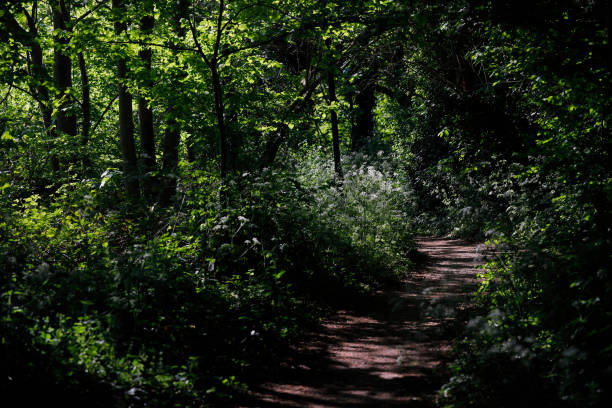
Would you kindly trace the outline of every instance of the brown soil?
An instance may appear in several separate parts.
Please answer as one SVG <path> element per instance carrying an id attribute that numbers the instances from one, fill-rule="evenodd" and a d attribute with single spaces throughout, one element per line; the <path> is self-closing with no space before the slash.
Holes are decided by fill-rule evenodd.
<path id="1" fill-rule="evenodd" d="M 483 262 L 478 246 L 457 240 L 430 238 L 422 238 L 418 240 L 420 252 L 428 256 L 428 263 L 404 281 L 403 287 L 383 290 L 357 307 L 350 310 L 339 310 L 325 320 L 317 333 L 312 333 L 308 341 L 296 351 L 296 356 L 272 374 L 266 373 L 266 381 L 250 390 L 248 402 L 243 402 L 241 406 L 260 407 L 433 407 L 437 390 L 448 376 L 446 368 L 453 339 L 459 334 L 463 324 L 463 315 L 476 284 L 477 266 Z"/>

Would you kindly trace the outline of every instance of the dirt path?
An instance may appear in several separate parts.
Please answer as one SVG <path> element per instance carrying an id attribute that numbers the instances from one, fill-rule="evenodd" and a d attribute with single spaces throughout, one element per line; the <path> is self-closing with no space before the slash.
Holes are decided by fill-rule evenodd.
<path id="1" fill-rule="evenodd" d="M 256 407 L 424 407 L 431 406 L 445 373 L 445 363 L 448 359 L 452 339 L 458 334 L 462 324 L 458 317 L 465 308 L 476 283 L 476 266 L 483 262 L 477 246 L 456 240 L 424 238 L 418 240 L 420 251 L 429 257 L 428 265 L 411 275 L 402 289 L 381 291 L 358 310 L 341 310 L 325 320 L 321 331 L 313 334 L 311 339 L 299 351 L 296 358 L 279 369 L 272 380 L 257 387 L 251 393 L 252 400 L 243 406 Z"/>

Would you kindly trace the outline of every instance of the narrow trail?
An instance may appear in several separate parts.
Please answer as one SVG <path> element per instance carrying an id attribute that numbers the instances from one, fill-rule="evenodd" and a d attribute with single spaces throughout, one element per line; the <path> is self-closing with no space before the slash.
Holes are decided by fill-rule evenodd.
<path id="1" fill-rule="evenodd" d="M 452 341 L 460 332 L 463 322 L 460 316 L 468 305 L 469 295 L 476 286 L 477 266 L 483 262 L 478 246 L 458 240 L 423 238 L 418 240 L 419 251 L 428 256 L 428 263 L 405 280 L 403 288 L 381 291 L 356 310 L 340 310 L 325 320 L 320 331 L 312 334 L 310 339 L 297 351 L 295 361 L 289 361 L 264 383 L 250 391 L 250 402 L 240 406 L 249 407 L 426 407 L 433 405 L 435 394 L 444 379 Z"/>

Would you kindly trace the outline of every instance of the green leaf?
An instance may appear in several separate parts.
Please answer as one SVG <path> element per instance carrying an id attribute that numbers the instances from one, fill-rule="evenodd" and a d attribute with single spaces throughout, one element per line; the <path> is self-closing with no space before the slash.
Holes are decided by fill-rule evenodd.
<path id="1" fill-rule="evenodd" d="M 5 141 L 10 141 L 15 142 L 16 140 L 9 132 L 8 130 L 4 132 L 0 138 L 0 140 Z"/>

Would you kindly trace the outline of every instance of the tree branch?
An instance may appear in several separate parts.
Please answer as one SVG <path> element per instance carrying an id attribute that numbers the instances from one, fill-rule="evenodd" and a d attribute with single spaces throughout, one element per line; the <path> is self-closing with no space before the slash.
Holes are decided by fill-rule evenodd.
<path id="1" fill-rule="evenodd" d="M 41 102 L 38 98 L 36 94 L 31 91 L 28 90 L 18 86 L 14 84 L 12 84 L 12 87 L 21 91 L 33 98 L 36 102 Z"/>
<path id="2" fill-rule="evenodd" d="M 74 20 L 74 22 L 73 26 L 79 23 L 80 22 L 90 14 L 94 12 L 102 6 L 108 2 L 105 0 L 101 0 L 91 9 L 90 9 L 82 15 L 78 17 Z"/>
<path id="3" fill-rule="evenodd" d="M 118 99 L 119 94 L 116 94 L 112 100 L 108 103 L 101 115 L 92 128 L 90 132 L 90 134 L 94 134 L 95 131 L 110 108 L 114 102 Z"/>
<path id="4" fill-rule="evenodd" d="M 12 89 L 14 86 L 14 84 L 12 82 L 10 85 L 9 83 L 9 88 L 6 94 L 0 103 L 0 105 L 5 104 L 8 99 L 11 93 Z"/>
<path id="5" fill-rule="evenodd" d="M 219 4 L 219 8 L 217 22 L 217 30 L 215 42 L 213 49 L 213 61 L 217 61 L 220 43 L 221 42 L 223 17 L 225 9 L 225 4 L 224 0 L 220 0 Z"/>
<path id="6" fill-rule="evenodd" d="M 195 51 L 196 51 L 200 54 L 204 61 L 209 67 L 210 69 L 211 65 L 211 64 L 208 58 L 202 48 L 200 43 L 197 38 L 197 33 L 195 28 L 190 18 L 188 18 L 189 25 L 191 33 L 194 40 L 194 42 L 197 48 Z"/>
<path id="7" fill-rule="evenodd" d="M 186 51 L 197 52 L 198 50 L 193 48 L 162 44 L 149 42 L 135 41 L 118 41 L 114 40 L 106 41 L 97 40 L 98 43 L 109 44 L 126 44 L 143 45 L 168 49 L 176 51 Z"/>

